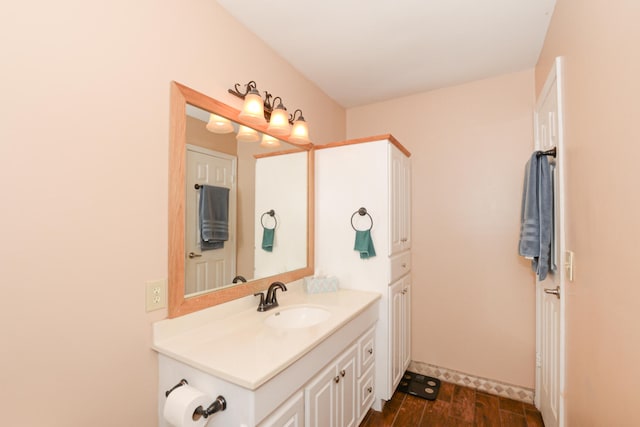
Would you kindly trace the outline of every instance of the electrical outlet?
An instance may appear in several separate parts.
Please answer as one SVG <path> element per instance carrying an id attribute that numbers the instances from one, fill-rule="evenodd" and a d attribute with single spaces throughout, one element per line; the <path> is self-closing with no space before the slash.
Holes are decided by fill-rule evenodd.
<path id="1" fill-rule="evenodd" d="M 146 310 L 147 312 L 163 308 L 165 308 L 167 304 L 167 280 L 158 280 L 146 282 Z"/>

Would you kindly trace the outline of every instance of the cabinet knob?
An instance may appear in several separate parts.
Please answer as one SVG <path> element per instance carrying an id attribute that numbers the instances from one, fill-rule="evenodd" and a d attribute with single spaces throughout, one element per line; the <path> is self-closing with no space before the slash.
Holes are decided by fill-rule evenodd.
<path id="1" fill-rule="evenodd" d="M 373 348 L 369 348 L 371 349 L 368 349 L 368 353 L 371 354 L 373 354 Z"/>
<path id="2" fill-rule="evenodd" d="M 407 266 L 407 264 L 406 263 L 402 263 L 401 267 L 402 266 L 404 268 L 408 267 Z"/>
<path id="3" fill-rule="evenodd" d="M 335 383 L 339 383 L 340 379 L 340 376 L 336 376 L 335 378 L 334 376 L 334 381 Z"/>
<path id="4" fill-rule="evenodd" d="M 368 393 L 371 393 L 372 392 L 372 388 L 370 385 L 367 389 Z"/>
<path id="5" fill-rule="evenodd" d="M 341 370 L 340 372 L 340 376 L 343 377 L 345 376 L 346 372 L 345 370 Z"/>

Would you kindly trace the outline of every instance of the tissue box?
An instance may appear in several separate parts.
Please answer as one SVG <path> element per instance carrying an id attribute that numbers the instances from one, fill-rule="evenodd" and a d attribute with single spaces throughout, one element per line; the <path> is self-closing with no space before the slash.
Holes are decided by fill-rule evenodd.
<path id="1" fill-rule="evenodd" d="M 334 276 L 330 277 L 304 277 L 304 283 L 305 289 L 307 293 L 313 293 L 334 292 L 338 290 L 339 288 L 338 278 Z"/>

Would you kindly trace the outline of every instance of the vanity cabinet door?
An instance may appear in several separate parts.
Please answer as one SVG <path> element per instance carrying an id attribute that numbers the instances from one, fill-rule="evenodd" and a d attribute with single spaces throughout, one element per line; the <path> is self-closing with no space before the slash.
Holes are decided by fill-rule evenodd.
<path id="1" fill-rule="evenodd" d="M 357 346 L 352 346 L 340 359 L 337 364 L 337 376 L 338 380 L 337 384 L 338 390 L 337 396 L 339 401 L 336 407 L 338 411 L 338 421 L 337 425 L 341 427 L 356 427 L 357 424 L 359 404 L 357 398 L 357 372 L 356 368 L 357 362 Z"/>
<path id="2" fill-rule="evenodd" d="M 399 149 L 390 144 L 389 147 L 389 190 L 390 194 L 389 207 L 390 217 L 389 256 L 411 248 L 411 223 L 410 219 L 411 211 L 411 176 L 410 159 L 403 154 Z"/>
<path id="3" fill-rule="evenodd" d="M 259 427 L 304 427 L 304 392 L 301 390 L 296 393 L 270 415 L 269 417 L 259 424 Z"/>
<path id="4" fill-rule="evenodd" d="M 312 380 L 305 388 L 305 418 L 307 427 L 339 427 L 337 424 L 337 409 L 338 399 L 337 397 L 338 389 L 334 380 L 336 376 L 336 369 L 334 364 L 332 364 Z"/>
<path id="5" fill-rule="evenodd" d="M 357 399 L 357 345 L 353 345 L 332 363 L 321 373 L 312 380 L 305 388 L 305 418 L 307 427 L 357 427 L 359 405 Z"/>
<path id="6" fill-rule="evenodd" d="M 390 372 L 392 389 L 397 387 L 410 361 L 410 300 L 411 295 L 410 274 L 390 285 L 389 292 L 390 316 L 390 331 L 389 340 L 391 368 Z"/>

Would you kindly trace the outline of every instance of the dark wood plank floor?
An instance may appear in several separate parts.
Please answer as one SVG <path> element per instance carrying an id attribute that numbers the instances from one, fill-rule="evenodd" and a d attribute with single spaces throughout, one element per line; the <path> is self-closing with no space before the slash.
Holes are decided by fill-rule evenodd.
<path id="1" fill-rule="evenodd" d="M 464 426 L 517 427 L 544 427 L 541 415 L 533 405 L 510 399 L 489 394 L 469 388 L 449 383 L 442 382 L 441 387 L 436 400 L 430 401 L 400 392 L 396 392 L 390 401 L 385 404 L 382 412 L 370 410 L 359 427 L 450 427 Z"/>

